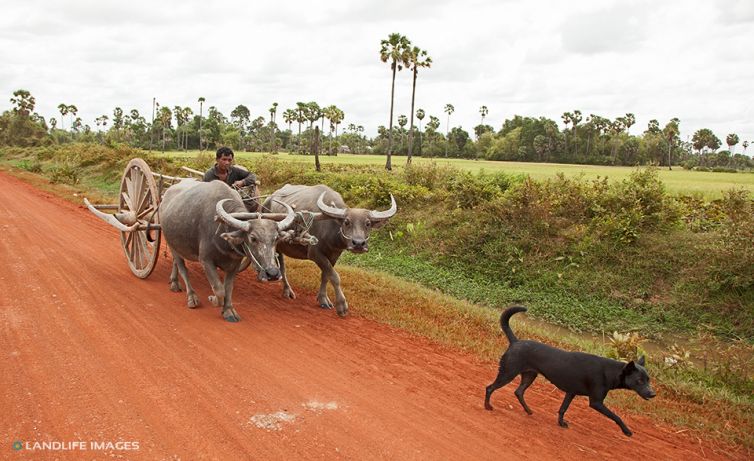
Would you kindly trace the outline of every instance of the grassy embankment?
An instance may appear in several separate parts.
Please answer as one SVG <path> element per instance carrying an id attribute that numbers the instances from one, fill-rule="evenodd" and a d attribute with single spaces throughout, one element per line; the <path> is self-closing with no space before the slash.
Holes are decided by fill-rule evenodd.
<path id="1" fill-rule="evenodd" d="M 620 181 L 628 178 L 635 169 L 631 167 L 520 162 L 503 162 L 497 161 L 414 157 L 413 163 L 420 166 L 430 164 L 449 166 L 470 172 L 503 173 L 529 176 L 533 179 L 542 180 L 554 177 L 559 172 L 568 177 L 582 177 L 587 180 L 607 177 L 611 181 Z M 724 192 L 732 188 L 746 189 L 754 196 L 754 173 L 742 173 L 706 172 L 684 170 L 676 166 L 672 171 L 666 169 L 658 169 L 659 177 L 671 194 L 699 194 L 708 199 L 718 199 L 723 197 Z M 320 156 L 320 162 L 326 170 L 330 166 L 342 165 L 384 166 L 386 156 L 378 155 L 339 154 L 338 156 Z M 314 156 L 291 155 L 287 153 L 279 153 L 275 157 L 283 160 L 299 162 L 314 166 Z M 170 151 L 163 154 L 157 153 L 157 157 L 181 158 L 199 156 L 199 151 Z M 255 161 L 269 154 L 240 152 L 236 154 L 237 160 L 242 163 Z M 406 157 L 397 156 L 393 158 L 394 171 L 401 171 L 405 165 Z"/>
<path id="2" fill-rule="evenodd" d="M 387 227 L 374 235 L 369 256 L 345 256 L 340 270 L 354 314 L 389 323 L 475 354 L 486 360 L 495 360 L 504 348 L 497 326 L 499 308 L 517 300 L 530 306 L 531 316 L 589 332 L 635 331 L 652 336 L 683 334 L 694 340 L 672 350 L 658 350 L 650 356 L 650 367 L 665 398 L 648 406 L 620 393 L 613 398 L 617 405 L 751 448 L 754 425 L 754 389 L 751 378 L 752 305 L 751 200 L 738 193 L 721 193 L 721 200 L 679 199 L 665 191 L 655 172 L 636 172 L 626 180 L 609 182 L 555 177 L 541 182 L 510 175 L 478 175 L 432 165 L 386 174 L 380 167 L 354 166 L 323 157 L 326 173 L 312 172 L 311 157 L 291 157 L 307 164 L 284 161 L 285 156 L 243 158 L 239 159 L 259 174 L 267 191 L 286 183 L 327 182 L 343 193 L 350 204 L 384 208 L 388 190 L 394 193 L 402 210 Z M 41 173 L 62 182 L 78 182 L 76 188 L 97 188 L 105 195 L 113 195 L 128 155 L 146 156 L 142 153 L 105 150 L 98 160 L 91 157 L 101 148 L 73 146 L 55 150 L 4 150 L 1 162 Z M 553 334 L 541 328 L 516 324 L 521 336 L 536 337 L 559 346 L 624 357 L 638 352 L 628 340 L 615 344 Z M 175 175 L 179 163 L 202 169 L 214 160 L 210 154 L 195 159 L 174 161 L 160 156 L 148 159 L 154 170 Z M 292 263 L 292 284 L 314 291 L 319 279 L 311 263 Z M 709 335 L 746 338 L 737 342 L 720 342 Z M 703 180 L 712 173 L 686 172 Z"/>

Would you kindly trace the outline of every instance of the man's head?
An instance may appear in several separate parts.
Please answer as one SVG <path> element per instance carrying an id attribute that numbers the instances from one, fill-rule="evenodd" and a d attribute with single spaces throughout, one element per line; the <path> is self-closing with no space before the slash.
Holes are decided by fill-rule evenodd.
<path id="1" fill-rule="evenodd" d="M 232 163 L 234 156 L 233 150 L 226 146 L 219 148 L 216 152 L 216 160 L 219 167 L 221 171 L 227 171 Z"/>

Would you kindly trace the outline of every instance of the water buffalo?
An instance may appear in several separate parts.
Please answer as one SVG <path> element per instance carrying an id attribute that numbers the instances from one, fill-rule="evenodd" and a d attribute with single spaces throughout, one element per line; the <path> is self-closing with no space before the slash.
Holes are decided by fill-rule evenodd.
<path id="1" fill-rule="evenodd" d="M 248 213 L 239 194 L 221 181 L 201 182 L 190 179 L 170 187 L 165 193 L 160 206 L 160 222 L 165 239 L 173 257 L 173 266 L 170 278 L 170 290 L 181 291 L 176 274 L 180 273 L 186 287 L 189 308 L 198 307 L 199 300 L 189 281 L 185 260 L 200 261 L 215 295 L 208 298 L 215 305 L 222 306 L 222 315 L 227 321 L 236 322 L 241 319 L 231 304 L 234 279 L 240 267 L 244 255 L 250 259 L 258 274 L 258 280 L 280 280 L 281 274 L 275 262 L 275 248 L 278 240 L 289 235 L 283 232 L 292 225 L 295 215 L 289 206 L 282 207 L 285 218 L 279 222 L 263 218 L 272 216 L 258 213 Z M 225 280 L 221 283 L 217 267 L 225 272 Z"/>
<path id="2" fill-rule="evenodd" d="M 333 219 L 315 220 L 308 232 L 318 240 L 317 246 L 306 246 L 281 243 L 277 246 L 279 254 L 278 259 L 283 281 L 283 296 L 292 299 L 296 297 L 288 282 L 285 272 L 284 255 L 297 259 L 308 259 L 316 263 L 321 270 L 321 283 L 317 299 L 321 307 L 330 309 L 334 306 L 327 296 L 327 281 L 331 283 L 335 292 L 335 308 L 339 316 L 346 316 L 348 309 L 346 299 L 340 287 L 340 278 L 334 267 L 340 255 L 346 250 L 356 253 L 364 253 L 368 251 L 368 240 L 371 229 L 383 226 L 397 211 L 396 201 L 391 194 L 391 207 L 386 211 L 378 211 L 347 207 L 340 194 L 325 185 L 308 186 L 300 185 L 285 185 L 270 196 L 263 204 L 263 210 L 274 212 L 281 212 L 286 204 L 298 211 L 320 212 Z"/>

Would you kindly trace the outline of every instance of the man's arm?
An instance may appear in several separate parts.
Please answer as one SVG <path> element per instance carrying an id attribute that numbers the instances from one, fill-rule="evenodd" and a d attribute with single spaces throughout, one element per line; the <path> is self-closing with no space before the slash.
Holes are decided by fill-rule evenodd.
<path id="1" fill-rule="evenodd" d="M 238 182 L 242 182 L 242 185 L 238 187 L 256 185 L 256 175 L 242 168 L 234 167 L 236 173 L 238 178 L 234 183 L 235 184 Z"/>

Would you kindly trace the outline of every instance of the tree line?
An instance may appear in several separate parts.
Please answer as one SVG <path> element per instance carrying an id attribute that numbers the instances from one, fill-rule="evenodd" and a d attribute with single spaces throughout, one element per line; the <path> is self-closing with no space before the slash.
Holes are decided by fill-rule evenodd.
<path id="1" fill-rule="evenodd" d="M 335 105 L 321 106 L 315 102 L 300 102 L 282 112 L 282 127 L 278 123 L 278 103 L 272 103 L 266 114 L 254 117 L 247 105 L 238 105 L 226 116 L 214 106 L 209 106 L 205 114 L 205 97 L 197 98 L 197 113 L 190 107 L 161 105 L 155 98 L 149 120 L 136 109 L 126 111 L 117 106 L 112 113 L 94 118 L 95 130 L 78 116 L 78 107 L 63 102 L 57 106 L 61 116 L 47 119 L 35 112 L 36 100 L 28 90 L 18 89 L 10 99 L 12 107 L 0 116 L 0 145 L 29 146 L 75 142 L 123 143 L 137 148 L 161 150 L 204 150 L 226 145 L 241 151 L 289 152 L 303 155 L 322 152 L 328 155 L 336 155 L 340 152 L 386 154 L 388 169 L 393 155 L 406 156 L 406 162 L 410 164 L 412 156 L 611 165 L 640 165 L 651 164 L 716 169 L 752 169 L 754 162 L 746 154 L 749 144 L 733 132 L 725 137 L 726 149 L 720 150 L 724 143 L 709 129 L 701 128 L 685 141 L 679 137 L 680 119 L 674 118 L 662 124 L 652 119 L 644 130 L 631 133 L 636 117 L 630 113 L 612 120 L 594 113 L 584 117 L 579 109 L 562 114 L 563 130 L 552 118 L 517 116 L 505 120 L 498 131 L 484 122 L 490 111 L 486 105 L 479 108 L 480 122 L 470 134 L 461 127 L 451 127 L 452 104 L 445 104 L 445 133 L 441 129 L 440 117 L 426 113 L 422 108 L 398 116 L 392 130 L 380 125 L 374 138 L 367 137 L 363 126 L 350 123 L 343 127 L 345 113 Z M 431 60 L 424 51 L 413 46 L 408 63 L 396 60 L 395 72 L 404 67 L 411 69 L 415 81 L 418 67 L 429 67 Z M 390 47 L 391 41 L 400 40 L 392 35 L 385 46 Z M 390 63 L 392 54 L 386 53 Z"/>

